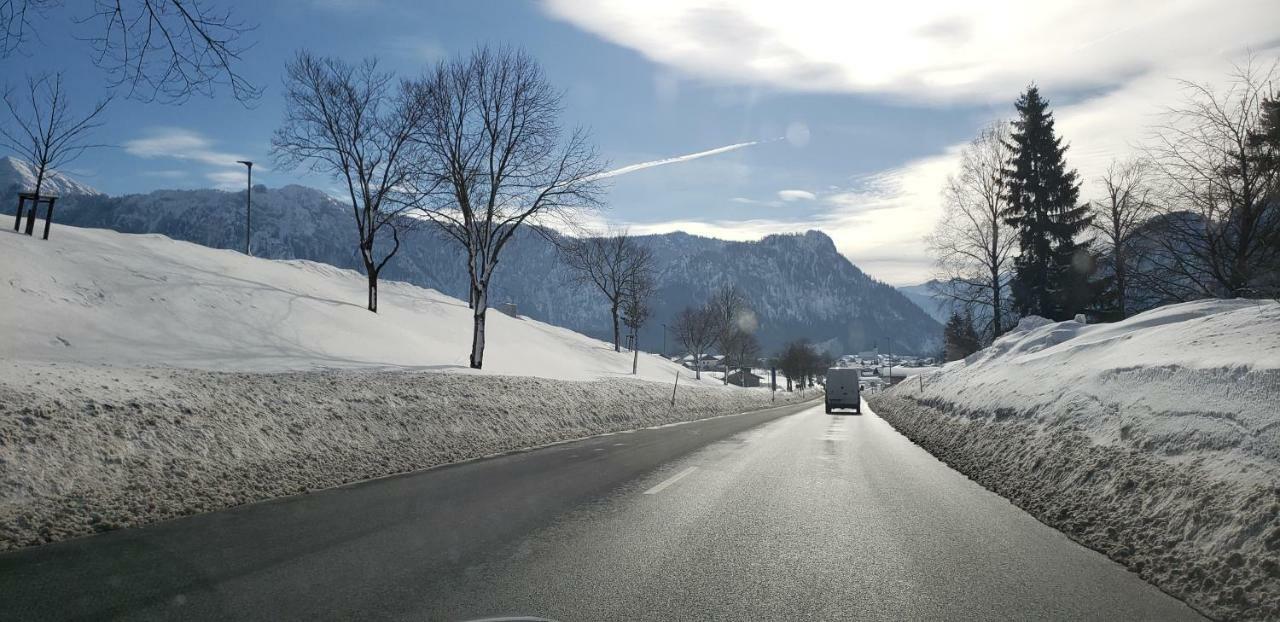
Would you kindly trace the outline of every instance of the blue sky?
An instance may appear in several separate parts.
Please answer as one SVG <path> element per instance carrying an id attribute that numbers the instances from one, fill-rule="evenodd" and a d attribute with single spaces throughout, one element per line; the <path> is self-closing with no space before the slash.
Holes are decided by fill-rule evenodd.
<path id="1" fill-rule="evenodd" d="M 818 227 L 830 233 L 841 250 L 870 274 L 897 285 L 926 281 L 931 269 L 921 240 L 937 217 L 939 188 L 955 164 L 955 151 L 983 124 L 1008 116 L 1021 87 L 1036 80 L 1051 98 L 1071 149 L 1068 160 L 1088 179 L 1110 159 L 1133 151 L 1158 109 L 1178 96 L 1174 78 L 1218 80 L 1246 50 L 1274 59 L 1280 3 L 1269 1 L 1106 2 L 1036 3 L 838 3 L 798 0 L 782 3 L 704 0 L 608 3 L 588 0 L 433 2 L 358 0 L 215 2 L 258 25 L 241 69 L 266 94 L 248 109 L 224 93 L 175 105 L 116 99 L 99 138 L 113 147 L 92 152 L 74 164 L 70 173 L 112 195 L 160 188 L 241 187 L 244 173 L 234 160 L 255 159 L 255 182 L 334 187 L 327 178 L 273 169 L 268 154 L 270 135 L 281 120 L 280 77 L 285 61 L 299 48 L 354 60 L 372 55 L 400 75 L 413 75 L 443 56 L 465 53 L 480 42 L 522 45 L 542 61 L 550 79 L 566 91 L 565 122 L 589 127 L 602 154 L 617 167 L 758 140 L 760 144 L 615 177 L 599 221 L 624 224 L 639 232 L 682 230 L 738 239 Z M 39 40 L 0 62 L 6 80 L 31 70 L 62 70 L 74 81 L 73 97 L 86 103 L 104 94 L 104 78 L 89 61 L 82 30 L 55 12 L 46 16 Z"/>

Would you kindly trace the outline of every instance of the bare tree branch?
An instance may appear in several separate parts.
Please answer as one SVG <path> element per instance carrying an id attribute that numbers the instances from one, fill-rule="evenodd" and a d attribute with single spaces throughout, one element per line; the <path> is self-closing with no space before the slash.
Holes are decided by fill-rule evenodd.
<path id="1" fill-rule="evenodd" d="M 93 62 L 107 73 L 110 88 L 123 87 L 128 97 L 145 101 L 183 102 L 193 94 L 212 95 L 217 86 L 229 87 L 235 98 L 247 105 L 260 98 L 261 90 L 241 74 L 242 54 L 252 47 L 241 39 L 257 27 L 235 18 L 230 10 L 214 9 L 207 0 L 94 0 L 83 3 L 87 11 L 71 20 L 91 31 L 84 39 L 91 45 Z M 0 0 L 0 58 L 19 50 L 28 39 L 39 34 L 35 18 L 45 16 L 49 9 L 63 4 L 60 0 Z"/>
<path id="2" fill-rule="evenodd" d="M 537 62 L 525 52 L 513 49 L 480 47 L 469 56 L 439 63 L 417 86 L 418 104 L 427 112 L 427 126 L 419 138 L 435 171 L 436 190 L 425 194 L 421 212 L 440 226 L 466 250 L 470 284 L 468 301 L 474 313 L 471 367 L 480 368 L 483 364 L 484 322 L 489 284 L 503 248 L 523 225 L 599 204 L 601 161 L 583 129 L 565 134 L 560 126 L 561 94 L 550 86 Z"/>
<path id="3" fill-rule="evenodd" d="M 1142 227 L 1153 213 L 1152 194 L 1149 181 L 1151 169 L 1150 163 L 1139 157 L 1121 161 L 1113 161 L 1099 180 L 1102 189 L 1106 196 L 1102 200 L 1090 202 L 1090 208 L 1094 216 L 1091 225 L 1109 251 L 1112 268 L 1116 310 L 1122 319 L 1135 309 L 1131 301 L 1130 278 L 1141 247 L 1137 240 Z"/>
<path id="4" fill-rule="evenodd" d="M 1148 258 L 1157 274 L 1145 269 L 1144 279 L 1176 301 L 1205 296 L 1255 296 L 1274 278 L 1270 273 L 1280 260 L 1280 201 L 1280 167 L 1275 165 L 1279 145 L 1252 139 L 1262 129 L 1264 104 L 1279 72 L 1277 64 L 1262 66 L 1253 58 L 1236 67 L 1228 84 L 1221 90 L 1205 84 L 1182 82 L 1186 96 L 1181 105 L 1168 109 L 1163 123 L 1156 127 L 1145 149 L 1162 186 L 1160 231 L 1163 237 L 1151 243 L 1159 251 Z"/>
<path id="5" fill-rule="evenodd" d="M 103 145 L 89 142 L 91 133 L 102 125 L 100 116 L 110 102 L 110 97 L 98 101 L 83 114 L 74 114 L 63 88 L 63 78 L 61 73 L 28 76 L 26 87 L 20 96 L 13 87 L 7 87 L 2 99 L 9 115 L 9 122 L 0 126 L 0 145 L 14 152 L 31 166 L 36 176 L 33 193 L 41 195 L 46 178 L 53 172 L 72 163 L 86 151 Z"/>
<path id="6" fill-rule="evenodd" d="M 676 340 L 682 347 L 686 353 L 694 358 L 695 378 L 699 380 L 703 361 L 708 351 L 714 344 L 718 338 L 720 324 L 715 312 L 707 307 L 688 307 L 679 312 L 672 322 L 672 330 Z"/>
<path id="7" fill-rule="evenodd" d="M 1009 272 L 1017 239 L 1002 214 L 1007 207 L 1002 175 L 1010 156 L 1008 123 L 998 122 L 984 128 L 962 152 L 959 172 L 949 177 L 943 193 L 944 212 L 934 231 L 926 241 L 935 258 L 936 296 L 958 302 L 966 308 L 986 307 L 984 333 L 990 342 L 1010 325 L 1006 312 Z"/>
<path id="8" fill-rule="evenodd" d="M 400 231 L 416 222 L 405 214 L 415 206 L 416 191 L 431 191 L 416 135 L 422 131 L 425 111 L 418 105 L 412 84 L 395 82 L 391 74 L 378 71 L 375 59 L 356 66 L 334 58 L 318 57 L 303 50 L 286 66 L 285 91 L 285 121 L 272 137 L 272 151 L 277 165 L 286 170 L 305 164 L 313 171 L 331 175 L 347 191 L 357 232 L 357 247 L 368 278 L 368 310 L 377 312 L 377 275 L 401 247 Z M 390 231 L 393 247 L 379 254 L 376 247 L 385 229 Z"/>
<path id="9" fill-rule="evenodd" d="M 625 230 L 614 230 L 602 235 L 577 238 L 560 244 L 560 255 L 567 266 L 573 271 L 578 282 L 591 285 L 602 293 L 609 303 L 613 332 L 614 351 L 621 351 L 620 312 L 627 297 L 638 287 L 644 286 L 652 280 L 653 264 L 652 255 L 648 248 L 638 245 Z"/>

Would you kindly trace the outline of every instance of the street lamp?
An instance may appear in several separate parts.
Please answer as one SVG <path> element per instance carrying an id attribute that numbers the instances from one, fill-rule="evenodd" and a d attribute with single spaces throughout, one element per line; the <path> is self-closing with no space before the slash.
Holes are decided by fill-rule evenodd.
<path id="1" fill-rule="evenodd" d="M 245 253 L 251 256 L 251 247 L 250 243 L 251 237 L 251 202 L 252 180 L 252 170 L 253 162 L 249 161 L 236 161 L 246 166 L 248 174 L 246 196 L 246 230 Z"/>

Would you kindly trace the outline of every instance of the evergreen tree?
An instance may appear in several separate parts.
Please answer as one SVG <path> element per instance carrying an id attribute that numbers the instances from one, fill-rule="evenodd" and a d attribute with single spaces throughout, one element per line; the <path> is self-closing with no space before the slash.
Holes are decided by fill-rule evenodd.
<path id="1" fill-rule="evenodd" d="M 1077 172 L 1067 168 L 1064 157 L 1067 148 L 1055 134 L 1053 116 L 1037 87 L 1032 84 L 1015 104 L 1018 114 L 1009 146 L 1013 154 L 1004 173 L 1007 207 L 1004 213 L 1006 222 L 1017 230 L 1020 254 L 1015 260 L 1015 274 L 1011 288 L 1014 309 L 1021 315 L 1037 315 L 1057 320 L 1069 319 L 1090 305 L 1096 288 L 1088 279 L 1094 271 L 1094 259 L 1087 244 L 1076 243 L 1075 239 L 1091 222 L 1087 205 L 1078 204 L 1079 184 Z"/>
<path id="2" fill-rule="evenodd" d="M 954 310 L 944 328 L 944 357 L 947 362 L 962 359 L 981 349 L 981 340 L 974 324 L 972 314 L 967 312 L 963 317 Z"/>

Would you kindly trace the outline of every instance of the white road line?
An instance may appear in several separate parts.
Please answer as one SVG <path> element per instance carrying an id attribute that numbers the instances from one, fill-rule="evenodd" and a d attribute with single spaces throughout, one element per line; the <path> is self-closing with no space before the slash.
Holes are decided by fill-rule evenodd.
<path id="1" fill-rule="evenodd" d="M 697 469 L 696 465 L 695 467 L 690 467 L 671 477 L 643 493 L 647 495 L 657 494 L 669 486 L 688 475 Z"/>

